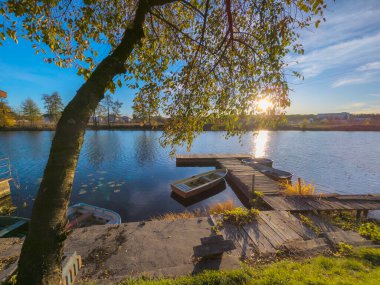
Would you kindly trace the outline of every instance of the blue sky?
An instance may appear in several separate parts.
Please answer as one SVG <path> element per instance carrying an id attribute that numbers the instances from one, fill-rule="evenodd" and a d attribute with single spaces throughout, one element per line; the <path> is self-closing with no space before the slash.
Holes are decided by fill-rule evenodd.
<path id="1" fill-rule="evenodd" d="M 327 22 L 321 24 L 319 28 L 302 31 L 301 41 L 304 45 L 305 54 L 301 56 L 289 56 L 287 60 L 291 69 L 299 71 L 306 77 L 303 81 L 293 78 L 288 79 L 291 90 L 290 96 L 292 104 L 286 113 L 297 114 L 347 111 L 354 113 L 380 113 L 380 0 L 374 0 L 358 1 L 354 0 L 338 0 L 330 4 L 326 13 Z M 57 90 L 61 95 L 65 103 L 69 102 L 83 81 L 76 73 L 76 69 L 62 69 L 50 64 L 44 63 L 42 55 L 35 55 L 30 43 L 22 40 L 17 44 L 8 39 L 0 49 L 0 89 L 8 92 L 9 102 L 12 107 L 17 107 L 28 97 L 32 98 L 42 106 L 41 98 L 43 94 L 50 94 Z M 132 115 L 131 107 L 134 94 L 126 88 L 116 90 L 115 98 L 124 102 L 124 114 Z"/>

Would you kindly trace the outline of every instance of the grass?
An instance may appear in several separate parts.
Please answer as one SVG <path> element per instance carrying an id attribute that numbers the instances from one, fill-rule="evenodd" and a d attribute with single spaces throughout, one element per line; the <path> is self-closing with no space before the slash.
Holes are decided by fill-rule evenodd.
<path id="1" fill-rule="evenodd" d="M 344 212 L 340 211 L 333 211 L 335 212 L 326 213 L 322 215 L 330 221 L 330 222 L 344 230 L 352 230 L 357 231 L 360 235 L 373 241 L 378 244 L 380 244 L 380 228 L 379 224 L 373 221 L 358 220 L 352 212 L 348 211 Z"/>
<path id="2" fill-rule="evenodd" d="M 321 256 L 303 261 L 285 260 L 262 266 L 256 267 L 243 266 L 243 269 L 228 271 L 207 271 L 198 275 L 192 276 L 185 276 L 174 279 L 169 278 L 159 279 L 148 278 L 134 279 L 129 278 L 118 284 L 121 285 L 207 285 L 278 285 L 282 284 L 297 285 L 305 284 L 314 285 L 330 284 L 333 285 L 343 284 L 368 285 L 377 284 L 380 279 L 380 249 L 370 248 L 355 249 L 349 256 L 331 257 Z"/>
<path id="3" fill-rule="evenodd" d="M 216 203 L 210 206 L 209 205 L 208 212 L 211 214 L 221 214 L 228 210 L 230 211 L 236 208 L 236 205 L 235 205 L 233 200 L 227 200 L 227 201 Z"/>
<path id="4" fill-rule="evenodd" d="M 158 216 L 151 218 L 151 220 L 164 220 L 171 221 L 179 219 L 186 219 L 199 217 L 203 216 L 207 216 L 209 214 L 221 214 L 228 210 L 232 210 L 236 208 L 236 206 L 233 201 L 234 200 L 226 200 L 228 201 L 220 202 L 216 203 L 210 206 L 204 211 L 197 209 L 194 211 L 188 211 L 177 213 L 171 212 Z"/>
<path id="5" fill-rule="evenodd" d="M 224 222 L 228 222 L 235 225 L 240 226 L 253 222 L 256 218 L 259 213 L 259 210 L 255 209 L 249 209 L 238 207 L 236 208 L 231 210 L 227 210 L 223 212 L 223 220 Z"/>
<path id="6" fill-rule="evenodd" d="M 194 211 L 187 211 L 178 213 L 170 212 L 160 216 L 158 216 L 151 218 L 151 220 L 155 220 L 162 221 L 162 220 L 173 221 L 179 219 L 187 219 L 199 217 L 204 216 L 204 213 L 198 209 Z"/>
<path id="7" fill-rule="evenodd" d="M 308 184 L 303 180 L 301 178 L 300 183 L 297 183 L 293 184 L 287 181 L 283 183 L 282 184 L 283 189 L 284 189 L 282 193 L 285 195 L 313 195 L 315 192 L 315 187 L 312 183 Z"/>
<path id="8" fill-rule="evenodd" d="M 373 241 L 378 244 L 380 244 L 380 226 L 372 222 L 365 222 L 367 223 L 362 223 L 358 228 L 357 230 L 359 234 Z"/>

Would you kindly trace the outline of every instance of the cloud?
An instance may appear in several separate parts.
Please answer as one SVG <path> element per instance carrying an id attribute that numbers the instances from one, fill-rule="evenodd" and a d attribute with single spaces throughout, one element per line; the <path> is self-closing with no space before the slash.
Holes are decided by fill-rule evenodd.
<path id="1" fill-rule="evenodd" d="M 376 61 L 378 62 L 373 62 L 365 64 L 361 66 L 356 70 L 360 71 L 365 71 L 380 70 L 380 61 Z"/>
<path id="2" fill-rule="evenodd" d="M 321 23 L 320 28 L 316 29 L 305 29 L 301 31 L 300 41 L 303 45 L 305 49 L 305 54 L 300 56 L 296 55 L 290 56 L 288 59 L 289 66 L 298 71 L 307 79 L 331 72 L 334 78 L 356 72 L 357 67 L 369 62 L 375 62 L 373 65 L 363 66 L 361 71 L 366 71 L 370 68 L 376 68 L 380 62 L 380 53 L 378 52 L 380 44 L 380 35 L 379 31 L 380 23 L 380 6 L 378 0 L 366 0 L 364 6 L 362 1 L 348 0 L 342 2 L 329 4 L 326 13 L 327 23 Z"/>
<path id="3" fill-rule="evenodd" d="M 361 101 L 359 102 L 353 102 L 349 104 L 343 105 L 338 108 L 337 109 L 338 112 L 345 111 L 353 113 L 380 113 L 380 101 L 371 102 L 367 102 Z"/>
<path id="4" fill-rule="evenodd" d="M 356 72 L 352 75 L 346 76 L 339 79 L 335 81 L 332 85 L 333 88 L 340 87 L 346 85 L 360 84 L 365 83 L 377 81 L 379 81 L 380 75 L 380 61 L 375 61 L 377 62 L 372 62 L 364 64 L 356 68 Z"/>
<path id="5" fill-rule="evenodd" d="M 380 6 L 378 0 L 366 0 L 365 2 L 354 0 L 346 0 L 328 4 L 325 14 L 327 20 L 326 23 L 322 22 L 318 29 L 302 30 L 301 35 L 301 39 L 306 51 L 311 51 L 329 46 L 355 38 L 361 37 L 364 34 L 370 34 L 378 31 L 378 27 L 380 26 Z"/>
<path id="6" fill-rule="evenodd" d="M 290 64 L 300 70 L 301 74 L 308 78 L 316 76 L 326 71 L 337 68 L 341 69 L 342 72 L 349 72 L 356 67 L 363 64 L 363 62 L 380 59 L 378 48 L 380 45 L 380 33 L 369 35 L 364 37 L 352 39 L 351 40 L 339 43 L 320 49 L 314 51 L 299 57 L 292 59 L 298 61 L 298 65 Z"/>

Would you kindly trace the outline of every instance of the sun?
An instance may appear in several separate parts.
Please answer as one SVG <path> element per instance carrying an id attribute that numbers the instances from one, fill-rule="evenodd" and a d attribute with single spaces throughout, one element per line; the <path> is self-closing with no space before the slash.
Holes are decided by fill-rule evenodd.
<path id="1" fill-rule="evenodd" d="M 261 99 L 257 104 L 259 112 L 260 111 L 265 112 L 272 107 L 272 105 L 271 101 L 265 98 L 263 99 Z"/>

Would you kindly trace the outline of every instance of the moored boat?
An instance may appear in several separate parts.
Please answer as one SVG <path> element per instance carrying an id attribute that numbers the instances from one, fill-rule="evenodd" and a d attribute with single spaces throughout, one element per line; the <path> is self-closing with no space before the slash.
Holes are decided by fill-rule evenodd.
<path id="1" fill-rule="evenodd" d="M 244 159 L 240 160 L 245 164 L 249 164 L 247 165 L 254 164 L 259 164 L 264 165 L 270 167 L 272 167 L 273 163 L 273 160 L 266 158 L 247 158 L 249 159 Z"/>
<path id="2" fill-rule="evenodd" d="M 184 179 L 176 181 L 171 184 L 171 188 L 173 192 L 184 198 L 188 198 L 199 194 L 211 189 L 219 184 L 223 180 L 227 173 L 227 169 L 217 169 L 207 172 L 203 173 Z"/>
<path id="3" fill-rule="evenodd" d="M 95 225 L 116 224 L 121 224 L 121 218 L 119 214 L 111 210 L 83 203 L 78 203 L 68 208 L 67 215 L 69 222 L 65 229 L 79 228 L 84 227 Z"/>
<path id="4" fill-rule="evenodd" d="M 250 164 L 250 166 L 256 169 L 262 173 L 273 179 L 278 181 L 291 180 L 291 179 L 293 175 L 292 173 L 274 168 L 259 164 Z"/>
<path id="5" fill-rule="evenodd" d="M 29 222 L 29 219 L 20 217 L 6 216 L 0 216 L 0 238 L 19 237 L 23 237 L 27 234 Z"/>

